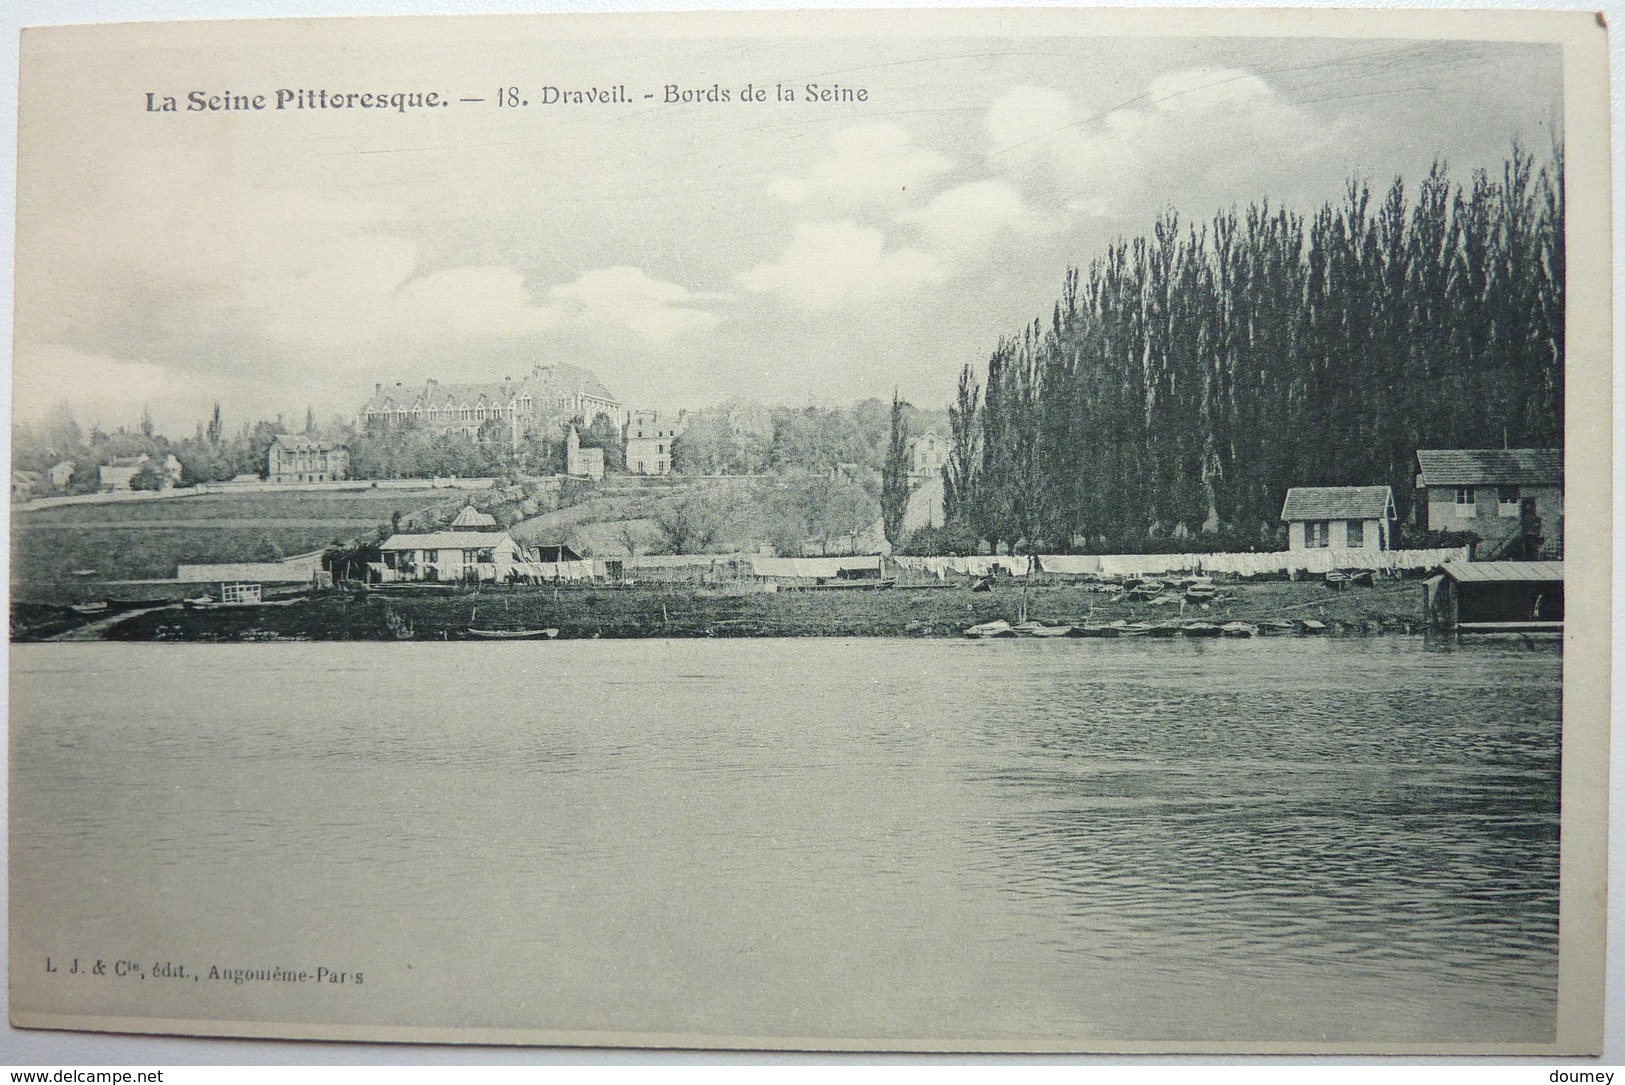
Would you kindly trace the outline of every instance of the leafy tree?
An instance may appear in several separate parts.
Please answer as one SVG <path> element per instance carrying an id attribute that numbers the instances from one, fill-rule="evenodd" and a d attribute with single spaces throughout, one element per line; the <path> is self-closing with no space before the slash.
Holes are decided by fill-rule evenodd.
<path id="1" fill-rule="evenodd" d="M 911 491 L 910 478 L 912 463 L 910 452 L 910 427 L 905 404 L 901 402 L 895 390 L 890 413 L 890 438 L 882 475 L 881 509 L 884 533 L 887 540 L 895 548 L 900 547 L 903 539 L 905 519 Z"/>
<path id="2" fill-rule="evenodd" d="M 714 504 L 703 495 L 691 493 L 676 497 L 662 504 L 653 519 L 654 525 L 666 552 L 676 555 L 703 553 L 719 538 L 723 527 L 723 518 Z"/>
<path id="3" fill-rule="evenodd" d="M 141 491 L 160 491 L 166 486 L 167 480 L 159 464 L 153 461 L 148 461 L 140 466 L 131 478 L 129 485 L 132 490 Z"/>
<path id="4" fill-rule="evenodd" d="M 1263 203 L 1219 212 L 1209 223 L 1185 225 L 1169 211 L 1143 236 L 1112 244 L 1083 271 L 1069 270 L 1048 327 L 1035 321 L 1001 340 L 989 358 L 980 406 L 973 371 L 966 366 L 950 416 L 951 451 L 944 479 L 949 524 L 964 524 L 986 542 L 1068 545 L 1081 537 L 1094 547 L 1203 546 L 1190 538 L 1274 540 L 1285 490 L 1292 485 L 1390 485 L 1405 512 L 1418 447 L 1551 447 L 1563 438 L 1563 148 L 1542 164 L 1516 144 L 1498 175 L 1483 170 L 1457 184 L 1438 163 L 1412 192 L 1399 178 L 1375 193 L 1363 179 L 1351 180 L 1341 198 L 1304 216 Z"/>
<path id="5" fill-rule="evenodd" d="M 945 500 L 945 517 L 949 524 L 956 524 L 968 530 L 972 521 L 976 498 L 975 481 L 980 455 L 980 418 L 978 410 L 980 387 L 974 380 L 971 367 L 967 364 L 961 370 L 956 401 L 949 409 L 950 445 L 948 459 L 942 470 Z"/>
<path id="6" fill-rule="evenodd" d="M 621 427 L 607 414 L 600 412 L 594 416 L 591 422 L 584 425 L 579 416 L 574 420 L 582 448 L 598 448 L 604 451 L 605 472 L 619 472 L 625 470 L 625 448 Z"/>

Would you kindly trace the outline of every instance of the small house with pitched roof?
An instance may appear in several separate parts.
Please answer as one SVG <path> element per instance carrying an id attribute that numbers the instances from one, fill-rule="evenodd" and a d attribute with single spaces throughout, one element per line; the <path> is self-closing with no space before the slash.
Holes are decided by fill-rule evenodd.
<path id="1" fill-rule="evenodd" d="M 1350 487 L 1294 487 L 1288 490 L 1281 517 L 1288 526 L 1290 551 L 1322 549 L 1388 550 L 1392 547 L 1395 506 L 1391 488 L 1386 486 Z"/>
<path id="2" fill-rule="evenodd" d="M 1553 559 L 1562 557 L 1564 465 L 1562 449 L 1461 449 L 1453 450 L 1417 450 L 1415 517 L 1420 530 L 1471 532 L 1483 540 L 1476 556 L 1481 560 L 1504 556 Z"/>
<path id="3" fill-rule="evenodd" d="M 508 533 L 488 531 L 439 531 L 426 533 L 393 535 L 380 545 L 381 562 L 377 571 L 385 581 L 410 580 L 451 581 L 506 581 L 516 563 L 523 561 L 523 552 Z"/>

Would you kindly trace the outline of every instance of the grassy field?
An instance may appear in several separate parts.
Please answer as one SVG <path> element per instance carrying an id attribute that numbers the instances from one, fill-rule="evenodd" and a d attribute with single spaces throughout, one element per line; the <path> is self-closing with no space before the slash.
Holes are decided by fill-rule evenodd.
<path id="1" fill-rule="evenodd" d="M 101 589 L 102 581 L 173 578 L 177 565 L 257 560 L 267 538 L 285 555 L 307 552 L 338 541 L 372 537 L 396 512 L 409 513 L 450 499 L 445 490 L 417 490 L 362 490 L 338 492 L 281 492 L 262 494 L 211 494 L 146 501 L 127 501 L 64 506 L 12 514 L 12 596 L 22 601 L 69 601 L 112 594 Z"/>
<path id="2" fill-rule="evenodd" d="M 407 513 L 458 498 L 457 493 L 427 487 L 414 490 L 293 491 L 258 494 L 204 494 L 139 501 L 128 500 L 58 506 L 14 513 L 14 520 L 27 525 L 97 524 L 207 519 L 297 519 L 301 520 L 364 519 L 388 522 L 393 512 Z"/>
<path id="3" fill-rule="evenodd" d="M 706 589 L 641 587 L 507 588 L 473 593 L 453 588 L 427 587 L 372 591 L 361 595 L 325 593 L 290 606 L 202 611 L 170 609 L 137 615 L 107 632 L 111 639 L 214 641 L 293 639 L 323 640 L 466 639 L 469 626 L 503 629 L 558 628 L 562 638 L 789 636 L 960 636 L 968 626 L 998 619 L 1015 620 L 1024 601 L 1032 618 L 1053 622 L 1162 621 L 1181 617 L 1177 606 L 1150 607 L 1122 600 L 1074 583 L 979 593 L 961 587 L 731 594 Z M 1182 618 L 1212 621 L 1314 618 L 1336 633 L 1406 632 L 1420 627 L 1422 587 L 1414 580 L 1334 591 L 1318 580 L 1242 585 L 1229 589 L 1230 597 L 1205 608 L 1187 607 Z M 43 630 L 52 614 L 38 611 L 31 618 Z M 26 637 L 14 613 L 14 637 Z"/>

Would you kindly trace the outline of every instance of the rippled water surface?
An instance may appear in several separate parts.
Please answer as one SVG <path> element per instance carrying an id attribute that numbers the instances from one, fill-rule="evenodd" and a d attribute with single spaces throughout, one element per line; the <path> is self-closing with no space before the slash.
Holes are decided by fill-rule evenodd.
<path id="1" fill-rule="evenodd" d="M 519 644 L 13 645 L 12 851 L 14 1003 L 45 1011 L 203 1018 L 814 1038 L 1325 1041 L 1550 1041 L 1555 1019 L 1560 654 L 1486 645 L 1431 651 L 1416 639 L 1284 640 L 1249 642 L 794 640 Z M 43 954 L 228 968 L 315 967 L 365 974 L 364 985 L 92 980 L 43 974 Z"/>

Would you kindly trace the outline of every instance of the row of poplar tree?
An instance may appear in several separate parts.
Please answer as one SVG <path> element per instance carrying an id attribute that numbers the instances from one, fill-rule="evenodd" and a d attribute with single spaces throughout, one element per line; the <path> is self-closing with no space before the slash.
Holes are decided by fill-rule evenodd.
<path id="1" fill-rule="evenodd" d="M 1248 548 L 1278 544 L 1283 497 L 1289 486 L 1391 485 L 1405 516 L 1418 448 L 1560 447 L 1563 439 L 1564 351 L 1564 210 L 1561 148 L 1543 162 L 1514 145 L 1499 177 L 1482 170 L 1458 185 L 1437 162 L 1412 196 L 1398 179 L 1379 200 L 1364 181 L 1350 181 L 1343 200 L 1307 217 L 1263 204 L 1225 211 L 1198 227 L 1166 212 L 1148 235 L 1116 243 L 1082 272 L 1069 270 L 1052 316 L 998 342 L 980 384 L 967 364 L 950 415 L 950 462 L 944 471 L 949 527 L 989 543 L 1053 550 L 1084 546 L 1143 547 L 1148 538 L 1206 533 Z"/>

